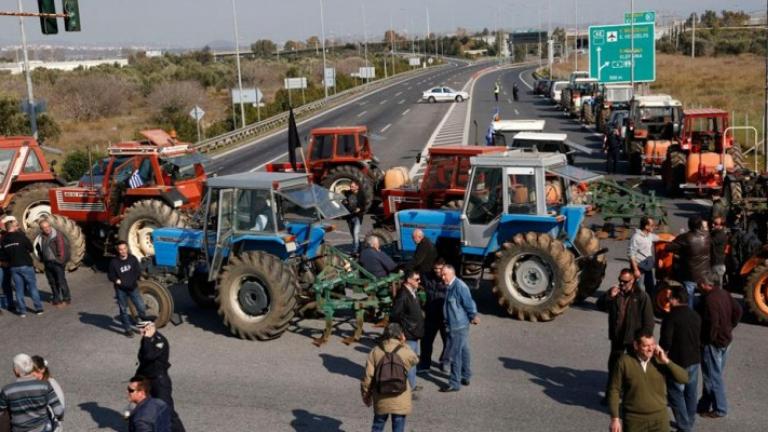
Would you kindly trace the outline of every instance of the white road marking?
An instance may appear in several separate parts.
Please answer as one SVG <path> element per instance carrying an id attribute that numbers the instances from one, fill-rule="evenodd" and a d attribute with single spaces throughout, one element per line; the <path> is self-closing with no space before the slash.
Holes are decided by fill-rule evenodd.
<path id="1" fill-rule="evenodd" d="M 390 124 L 388 124 L 380 130 L 380 133 L 384 133 L 387 130 L 392 126 L 391 122 Z"/>
<path id="2" fill-rule="evenodd" d="M 288 156 L 288 152 L 286 152 L 282 154 L 258 166 L 248 171 L 250 172 L 254 172 L 262 168 L 266 165 Z"/>
<path id="3" fill-rule="evenodd" d="M 357 104 L 360 106 L 362 106 L 368 103 L 367 101 L 363 101 Z"/>
<path id="4" fill-rule="evenodd" d="M 519 113 L 518 109 L 514 109 L 514 111 L 515 115 L 519 115 Z"/>
<path id="5" fill-rule="evenodd" d="M 411 90 L 412 88 L 412 86 L 410 86 L 406 89 Z"/>
<path id="6" fill-rule="evenodd" d="M 379 105 L 383 105 L 387 103 L 389 101 L 385 100 L 382 100 L 384 101 L 381 101 Z"/>
<path id="7" fill-rule="evenodd" d="M 511 99 L 507 99 L 507 102 L 511 104 L 512 102 L 512 100 Z"/>
<path id="8" fill-rule="evenodd" d="M 359 118 L 363 116 L 367 113 L 367 111 L 363 111 L 356 116 Z"/>
<path id="9" fill-rule="evenodd" d="M 402 91 L 398 92 L 395 94 L 395 98 L 396 97 L 402 94 Z"/>
<path id="10" fill-rule="evenodd" d="M 398 104 L 403 104 L 405 101 L 405 99 L 403 99 L 399 101 Z"/>
<path id="11" fill-rule="evenodd" d="M 533 86 L 523 79 L 522 75 L 524 71 L 521 71 L 518 76 L 519 80 L 530 89 L 533 90 Z"/>
<path id="12" fill-rule="evenodd" d="M 404 116 L 410 111 L 410 108 L 406 109 L 405 111 L 403 111 L 401 115 Z"/>

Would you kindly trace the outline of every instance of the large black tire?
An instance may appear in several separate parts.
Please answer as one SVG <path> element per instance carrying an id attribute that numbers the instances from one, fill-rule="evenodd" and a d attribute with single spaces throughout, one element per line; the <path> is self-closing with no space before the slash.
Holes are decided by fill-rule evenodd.
<path id="1" fill-rule="evenodd" d="M 562 242 L 544 233 L 529 232 L 515 235 L 511 242 L 504 243 L 501 250 L 496 253 L 495 273 L 496 283 L 494 290 L 500 305 L 506 309 L 509 314 L 520 320 L 539 321 L 549 321 L 562 314 L 575 299 L 578 287 L 578 268 L 573 253 L 565 248 Z"/>
<path id="2" fill-rule="evenodd" d="M 745 159 L 740 145 L 734 142 L 733 146 L 727 149 L 726 148 L 726 153 L 732 156 L 734 164 L 734 169 L 741 169 L 745 168 Z"/>
<path id="3" fill-rule="evenodd" d="M 458 103 L 459 103 L 463 102 L 464 98 L 460 95 L 458 95 L 455 97 L 455 101 Z"/>
<path id="4" fill-rule="evenodd" d="M 153 230 L 159 227 L 185 227 L 188 219 L 182 216 L 181 212 L 158 200 L 150 199 L 137 202 L 126 210 L 118 230 L 118 238 L 128 243 L 129 252 L 140 259 L 154 256 L 154 247 L 150 237 Z"/>
<path id="5" fill-rule="evenodd" d="M 366 207 L 364 211 L 368 210 L 374 198 L 374 187 L 371 180 L 357 167 L 352 165 L 341 165 L 331 169 L 321 181 L 322 186 L 330 190 L 339 194 L 349 189 L 349 185 L 353 180 L 357 181 L 366 198 Z"/>
<path id="6" fill-rule="evenodd" d="M 222 316 L 224 325 L 228 327 L 231 333 L 243 339 L 258 340 L 269 340 L 279 337 L 286 329 L 295 313 L 296 300 L 295 295 L 299 288 L 294 271 L 285 263 L 273 255 L 257 251 L 253 251 L 232 256 L 220 275 L 217 302 L 219 306 L 218 314 Z"/>
<path id="7" fill-rule="evenodd" d="M 761 322 L 768 323 L 768 266 L 762 265 L 755 268 L 748 277 L 745 287 L 744 298 L 750 312 Z"/>
<path id="8" fill-rule="evenodd" d="M 629 159 L 629 170 L 631 175 L 641 175 L 643 171 L 643 165 L 642 161 L 643 151 L 643 146 L 642 142 L 634 141 L 630 143 L 628 159 Z"/>
<path id="9" fill-rule="evenodd" d="M 148 279 L 138 281 L 138 287 L 145 305 L 147 315 L 156 317 L 154 323 L 157 328 L 162 328 L 169 322 L 174 311 L 174 301 L 170 292 L 165 286 L 154 280 Z M 129 308 L 132 315 L 136 321 L 139 318 L 133 304 L 129 301 Z"/>
<path id="10" fill-rule="evenodd" d="M 206 273 L 195 272 L 189 279 L 188 284 L 188 289 L 190 296 L 197 306 L 203 309 L 214 309 L 216 306 L 216 292 L 215 281 L 208 281 L 208 274 Z"/>
<path id="11" fill-rule="evenodd" d="M 50 223 L 51 227 L 57 231 L 58 235 L 62 235 L 66 238 L 69 248 L 69 258 L 65 267 L 67 271 L 74 271 L 81 265 L 85 255 L 86 249 L 86 238 L 80 227 L 73 221 L 65 216 L 55 215 L 49 215 L 46 219 Z M 35 224 L 27 230 L 27 234 L 33 242 L 40 233 L 39 225 Z M 34 253 L 34 267 L 41 272 L 43 271 L 43 264 Z"/>
<path id="12" fill-rule="evenodd" d="M 49 193 L 49 189 L 60 186 L 55 183 L 45 183 L 36 183 L 28 185 L 17 191 L 13 196 L 11 200 L 4 210 L 5 213 L 14 216 L 23 230 L 28 231 L 37 221 L 41 217 L 51 215 Z"/>
<path id="13" fill-rule="evenodd" d="M 576 301 L 582 301 L 595 293 L 600 287 L 606 272 L 607 262 L 605 254 L 601 254 L 593 258 L 581 258 L 578 260 L 579 274 L 579 283 Z M 578 252 L 584 257 L 592 255 L 600 250 L 600 242 L 594 231 L 586 227 L 581 227 L 578 232 L 575 240 L 574 245 Z"/>
<path id="14" fill-rule="evenodd" d="M 432 96 L 430 96 L 427 101 L 430 103 L 436 103 L 436 99 Z"/>
<path id="15" fill-rule="evenodd" d="M 671 196 L 679 196 L 682 191 L 680 185 L 686 182 L 686 169 L 687 159 L 685 153 L 674 151 L 668 154 L 663 167 L 662 173 L 663 177 L 663 181 L 667 194 Z"/>

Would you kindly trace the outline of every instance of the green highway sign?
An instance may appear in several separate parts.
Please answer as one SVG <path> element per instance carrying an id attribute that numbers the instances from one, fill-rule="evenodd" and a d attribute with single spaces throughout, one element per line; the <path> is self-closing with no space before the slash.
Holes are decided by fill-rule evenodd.
<path id="1" fill-rule="evenodd" d="M 655 81 L 656 70 L 655 55 L 655 23 L 640 23 L 633 26 L 629 24 L 594 26 L 589 27 L 589 66 L 590 77 L 595 78 L 602 83 L 631 83 L 632 57 L 631 43 L 632 27 L 634 27 L 634 82 L 650 82 Z"/>
<path id="2" fill-rule="evenodd" d="M 656 11 L 646 11 L 642 12 L 634 12 L 634 24 L 643 23 L 655 23 L 656 19 Z M 632 22 L 631 18 L 632 14 L 630 13 L 624 13 L 624 23 L 629 24 Z"/>

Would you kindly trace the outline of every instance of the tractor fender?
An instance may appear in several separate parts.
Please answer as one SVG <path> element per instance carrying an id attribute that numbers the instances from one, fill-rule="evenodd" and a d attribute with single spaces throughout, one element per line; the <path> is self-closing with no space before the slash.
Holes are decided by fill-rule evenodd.
<path id="1" fill-rule="evenodd" d="M 573 248 L 577 236 L 585 217 L 587 210 L 587 206 L 583 205 L 569 205 L 561 208 L 560 215 L 566 219 L 560 223 L 562 223 L 561 230 L 564 230 L 565 237 L 567 240 L 567 246 Z"/>
<path id="2" fill-rule="evenodd" d="M 761 247 L 754 255 L 744 262 L 740 269 L 740 275 L 744 277 L 748 276 L 756 267 L 764 264 L 768 258 L 768 249 L 765 247 Z"/>
<path id="3" fill-rule="evenodd" d="M 152 234 L 152 240 L 155 250 L 154 263 L 160 267 L 176 267 L 179 263 L 179 249 L 186 248 L 196 250 L 202 250 L 204 246 L 202 230 L 192 229 L 163 227 L 153 230 Z"/>
<path id="4" fill-rule="evenodd" d="M 404 252 L 415 252 L 416 246 L 412 239 L 412 234 L 415 229 L 421 229 L 425 235 L 433 244 L 437 244 L 438 240 L 443 239 L 461 239 L 461 222 L 460 218 L 461 214 L 461 210 L 441 210 L 410 209 L 397 212 L 395 216 L 396 239 L 398 243 L 400 250 Z"/>
<path id="5" fill-rule="evenodd" d="M 286 241 L 285 236 L 277 235 L 256 235 L 250 234 L 237 234 L 232 236 L 231 242 L 238 252 L 239 253 L 250 251 L 257 251 L 272 255 L 284 261 L 293 256 L 298 245 L 294 242 Z"/>

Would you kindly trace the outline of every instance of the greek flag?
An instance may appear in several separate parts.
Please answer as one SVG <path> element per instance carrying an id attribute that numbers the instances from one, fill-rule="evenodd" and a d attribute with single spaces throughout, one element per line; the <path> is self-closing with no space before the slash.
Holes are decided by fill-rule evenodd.
<path id="1" fill-rule="evenodd" d="M 140 187 L 144 184 L 140 175 L 138 169 L 133 172 L 128 181 L 128 184 L 130 188 L 136 188 Z"/>

